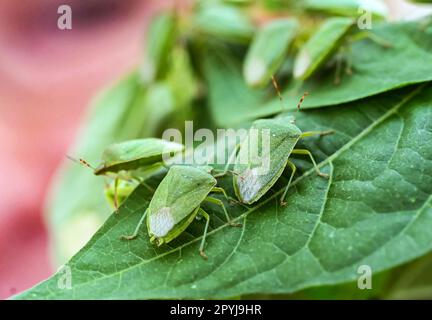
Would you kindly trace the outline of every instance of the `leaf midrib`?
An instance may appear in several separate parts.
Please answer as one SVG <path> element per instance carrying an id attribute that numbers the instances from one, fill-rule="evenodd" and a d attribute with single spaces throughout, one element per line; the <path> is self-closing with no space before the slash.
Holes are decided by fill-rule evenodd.
<path id="1" fill-rule="evenodd" d="M 317 165 L 320 168 L 331 162 L 337 158 L 365 136 L 395 113 L 404 105 L 423 90 L 426 84 L 422 84 L 406 96 L 397 104 L 369 126 L 331 155 Z M 182 249 L 200 240 L 203 236 L 200 236 L 175 248 L 150 259 L 145 260 L 132 266 L 126 268 L 102 277 L 75 285 L 73 289 L 95 283 L 111 277 L 120 276 L 124 273 L 135 268 L 140 267 L 146 264 L 170 254 Z M 232 220 L 237 221 L 245 217 L 274 199 L 283 191 L 283 188 L 270 197 L 259 203 L 255 207 L 251 208 Z M 292 182 L 291 186 L 294 186 L 310 175 L 315 172 L 315 168 L 311 168 L 302 175 Z M 209 236 L 229 226 L 226 222 L 224 224 L 207 233 L 207 236 Z M 54 293 L 45 297 L 48 297 L 55 295 Z M 411 221 L 408 225 L 409 225 L 413 222 Z M 428 201 L 425 202 L 427 205 Z"/>

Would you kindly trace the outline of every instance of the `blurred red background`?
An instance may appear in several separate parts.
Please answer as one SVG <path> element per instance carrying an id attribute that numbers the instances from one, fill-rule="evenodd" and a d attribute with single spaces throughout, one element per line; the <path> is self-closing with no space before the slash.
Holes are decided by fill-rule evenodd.
<path id="1" fill-rule="evenodd" d="M 77 128 L 90 99 L 95 93 L 136 64 L 141 56 L 145 26 L 153 12 L 161 7 L 161 1 L 113 0 L 61 0 L 0 0 L 0 127 L 0 166 L 3 170 L 0 181 L 0 298 L 6 298 L 31 286 L 49 276 L 53 271 L 49 261 L 48 240 L 43 214 L 44 199 L 50 179 L 74 138 Z M 72 9 L 72 30 L 59 30 L 57 26 L 58 14 L 57 9 L 60 4 L 69 4 Z"/>

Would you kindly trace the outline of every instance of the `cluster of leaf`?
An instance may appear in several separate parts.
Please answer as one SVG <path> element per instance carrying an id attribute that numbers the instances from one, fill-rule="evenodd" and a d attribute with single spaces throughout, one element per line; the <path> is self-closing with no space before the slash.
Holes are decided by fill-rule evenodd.
<path id="1" fill-rule="evenodd" d="M 202 221 L 195 222 L 176 240 L 160 247 L 150 244 L 144 227 L 137 240 L 125 243 L 118 239 L 132 230 L 147 207 L 152 193 L 141 185 L 126 199 L 116 215 L 112 215 L 99 227 L 111 213 L 103 195 L 104 182 L 74 163 L 65 165 L 54 185 L 49 208 L 51 228 L 59 261 L 66 261 L 72 272 L 72 290 L 58 288 L 61 272 L 18 297 L 23 298 L 205 298 L 287 294 L 311 287 L 349 283 L 342 286 L 301 291 L 293 297 L 339 297 L 341 291 L 355 298 L 404 297 L 401 292 L 410 292 L 409 297 L 431 297 L 430 285 L 417 291 L 409 288 L 420 273 L 410 279 L 410 266 L 381 273 L 372 291 L 359 291 L 355 282 L 359 265 L 369 265 L 375 274 L 425 255 L 432 250 L 432 87 L 432 27 L 424 22 L 389 23 L 385 21 L 385 7 L 378 1 L 365 2 L 373 13 L 373 28 L 365 33 L 355 26 L 360 1 L 351 0 L 339 1 L 217 1 L 199 1 L 189 12 L 162 14 L 154 20 L 149 31 L 143 65 L 101 96 L 96 102 L 72 153 L 94 163 L 108 144 L 138 137 L 160 136 L 164 128 L 182 128 L 185 120 L 194 120 L 195 128 L 248 127 L 253 119 L 275 116 L 281 112 L 281 105 L 271 84 L 271 75 L 277 77 L 288 112 L 295 109 L 299 97 L 307 90 L 310 94 L 297 116 L 297 124 L 303 130 L 334 130 L 336 134 L 323 138 L 305 139 L 302 144 L 314 153 L 322 169 L 330 175 L 330 180 L 316 178 L 308 163 L 299 158 L 293 160 L 300 169 L 288 194 L 286 207 L 280 207 L 277 200 L 287 180 L 282 178 L 262 201 L 248 208 L 226 202 L 230 214 L 243 224 L 242 230 L 227 227 L 219 207 L 209 204 L 204 209 L 213 215 L 206 247 L 209 260 L 204 261 L 196 254 L 203 228 Z M 224 177 L 219 183 L 233 195 L 231 177 Z M 162 177 L 155 176 L 149 181 L 156 187 Z M 392 282 L 396 277 L 409 279 L 401 284 Z"/>

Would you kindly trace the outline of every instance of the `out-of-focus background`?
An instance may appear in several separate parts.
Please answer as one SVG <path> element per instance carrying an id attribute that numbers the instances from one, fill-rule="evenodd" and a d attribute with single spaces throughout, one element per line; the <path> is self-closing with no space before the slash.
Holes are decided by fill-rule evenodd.
<path id="1" fill-rule="evenodd" d="M 3 172 L 0 184 L 0 298 L 6 298 L 33 285 L 49 276 L 52 272 L 48 250 L 49 241 L 44 223 L 43 210 L 45 197 L 50 180 L 59 163 L 64 159 L 66 151 L 74 139 L 77 128 L 90 99 L 97 92 L 134 66 L 141 57 L 145 28 L 151 15 L 169 1 L 115 0 L 21 0 L 1 0 L 0 5 L 0 145 L 1 153 L 0 162 Z M 57 10 L 60 4 L 70 5 L 73 10 L 73 30 L 59 30 L 57 26 L 58 15 Z"/>
<path id="2" fill-rule="evenodd" d="M 87 105 L 94 94 L 137 64 L 143 52 L 145 29 L 150 17 L 163 6 L 172 5 L 171 1 L 119 0 L 20 0 L 0 0 L 0 141 L 2 177 L 0 183 L 0 298 L 6 298 L 33 285 L 47 277 L 53 272 L 49 254 L 49 241 L 44 220 L 43 209 L 49 182 L 73 141 Z M 424 11 L 398 0 L 388 0 L 392 19 L 416 17 Z M 59 30 L 57 26 L 58 14 L 57 9 L 62 3 L 73 7 L 73 30 Z"/>

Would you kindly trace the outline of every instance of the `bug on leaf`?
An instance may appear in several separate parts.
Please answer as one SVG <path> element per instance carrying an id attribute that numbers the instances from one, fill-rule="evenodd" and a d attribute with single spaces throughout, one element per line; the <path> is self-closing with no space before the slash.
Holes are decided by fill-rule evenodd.
<path id="1" fill-rule="evenodd" d="M 146 46 L 144 63 L 141 67 L 140 74 L 142 82 L 147 85 L 153 82 L 158 78 L 166 71 L 165 69 L 168 64 L 169 54 L 175 42 L 177 23 L 177 17 L 175 13 L 169 12 L 162 13 L 154 17 L 149 26 L 149 31 L 147 35 L 147 46 Z"/>
<path id="2" fill-rule="evenodd" d="M 255 27 L 251 19 L 238 8 L 224 4 L 208 1 L 200 1 L 195 8 L 195 15 L 192 21 L 194 30 L 199 34 L 203 34 L 210 37 L 224 40 L 236 43 L 248 43 L 253 36 L 255 31 Z"/>
<path id="3" fill-rule="evenodd" d="M 222 193 L 228 198 L 223 188 L 216 187 L 217 181 L 208 171 L 202 168 L 190 166 L 174 165 L 169 170 L 167 174 L 157 188 L 151 200 L 149 205 L 135 229 L 134 233 L 129 236 L 123 236 L 122 239 L 127 240 L 131 240 L 137 237 L 141 225 L 146 219 L 147 230 L 151 241 L 159 246 L 163 244 L 171 241 L 180 235 L 192 222 L 198 215 L 202 216 L 206 221 L 202 240 L 199 249 L 199 253 L 203 258 L 207 258 L 204 252 L 205 240 L 209 225 L 210 215 L 201 208 L 202 202 L 209 202 L 220 206 L 223 210 L 229 226 L 240 226 L 240 224 L 233 223 L 222 201 L 216 198 L 209 196 L 210 193 Z"/>
<path id="4" fill-rule="evenodd" d="M 366 10 L 373 18 L 382 19 L 388 16 L 388 10 L 386 4 L 381 0 L 304 0 L 302 3 L 303 8 L 309 11 L 325 14 L 353 17 L 358 17 L 358 14 Z"/>
<path id="5" fill-rule="evenodd" d="M 318 175 L 327 179 L 328 175 L 320 171 L 312 154 L 309 150 L 295 148 L 298 141 L 303 138 L 316 135 L 323 136 L 333 133 L 333 131 L 313 131 L 303 132 L 296 126 L 294 116 L 269 119 L 259 119 L 254 121 L 245 140 L 241 142 L 232 154 L 236 155 L 233 171 L 233 183 L 235 193 L 240 202 L 246 204 L 251 204 L 259 200 L 276 182 L 282 174 L 286 166 L 291 167 L 291 174 L 287 185 L 280 199 L 280 205 L 286 205 L 285 198 L 296 171 L 296 167 L 293 162 L 289 159 L 291 155 L 305 155 L 309 157 Z M 277 91 L 280 98 L 282 99 L 274 77 L 272 77 L 273 83 Z M 298 110 L 307 94 L 306 92 L 298 104 Z M 231 161 L 229 160 L 224 172 L 226 172 Z M 263 166 L 263 161 L 267 161 L 267 165 Z M 269 134 L 267 140 L 265 133 Z M 253 152 L 253 148 L 259 148 Z"/>
<path id="6" fill-rule="evenodd" d="M 343 59 L 343 52 L 347 51 L 347 37 L 352 41 L 356 41 L 367 38 L 386 48 L 391 47 L 389 43 L 372 32 L 366 31 L 354 32 L 354 19 L 345 17 L 328 18 L 303 46 L 298 53 L 295 59 L 294 64 L 293 76 L 297 79 L 305 80 L 309 78 L 325 64 L 333 55 L 337 50 L 340 53 L 336 55 L 336 73 L 335 82 L 337 85 L 340 81 L 340 75 Z M 346 69 L 347 74 L 352 74 L 350 57 L 347 54 Z"/>
<path id="7" fill-rule="evenodd" d="M 279 18 L 268 23 L 257 31 L 247 53 L 243 67 L 243 73 L 245 80 L 249 86 L 256 87 L 263 87 L 267 85 L 270 80 L 270 76 L 278 70 L 282 64 L 287 53 L 288 49 L 294 38 L 298 28 L 298 24 L 296 20 L 291 18 Z"/>
<path id="8" fill-rule="evenodd" d="M 102 175 L 113 179 L 112 183 L 108 184 L 107 188 L 105 192 L 108 200 L 117 210 L 119 203 L 119 197 L 125 199 L 139 183 L 143 183 L 148 177 L 159 170 L 164 166 L 163 162 L 164 156 L 173 153 L 183 152 L 184 146 L 180 144 L 155 138 L 145 138 L 141 139 L 130 140 L 108 146 L 103 153 L 101 163 L 95 168 L 83 159 L 79 159 L 80 163 L 94 170 L 94 175 Z"/>

